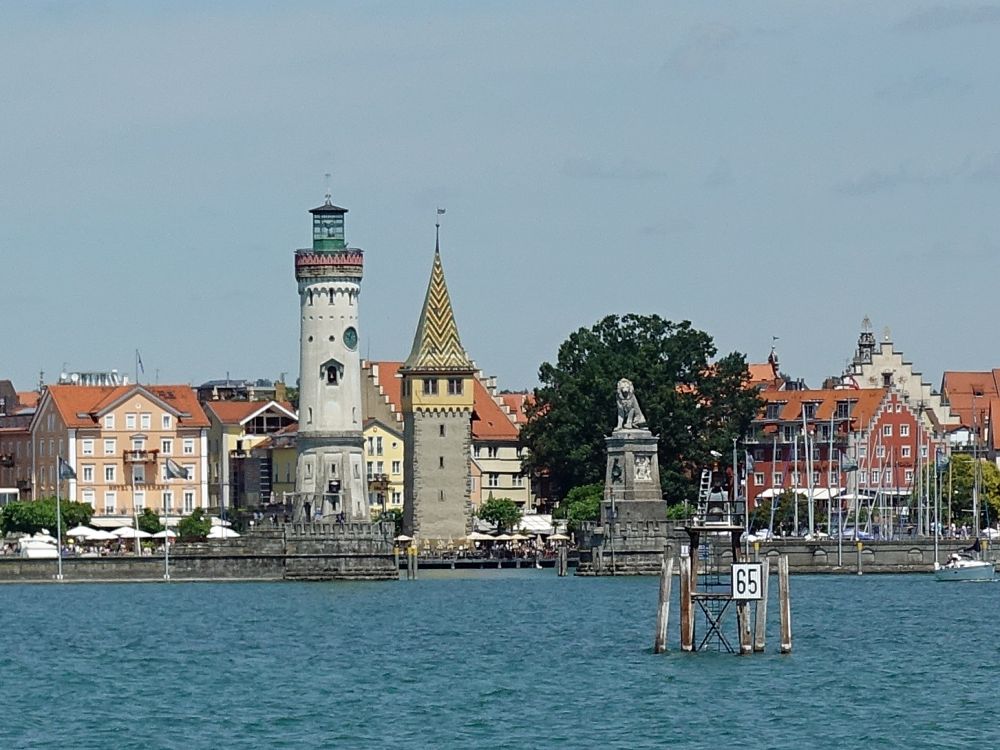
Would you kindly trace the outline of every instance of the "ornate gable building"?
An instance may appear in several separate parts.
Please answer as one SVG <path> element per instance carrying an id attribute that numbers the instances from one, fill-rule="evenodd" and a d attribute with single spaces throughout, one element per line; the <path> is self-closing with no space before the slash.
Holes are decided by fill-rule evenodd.
<path id="1" fill-rule="evenodd" d="M 884 331 L 881 342 L 877 343 L 870 319 L 866 316 L 863 321 L 856 352 L 844 380 L 856 388 L 892 388 L 898 392 L 906 403 L 919 414 L 926 430 L 942 433 L 958 427 L 959 419 L 930 384 L 924 381 L 920 372 L 915 370 L 912 363 L 905 360 L 901 351 L 895 351 L 888 327 Z"/>
<path id="2" fill-rule="evenodd" d="M 472 523 L 469 470 L 472 437 L 471 424 L 474 407 L 473 379 L 475 368 L 462 345 L 446 285 L 439 247 L 436 243 L 430 279 L 410 354 L 401 368 L 405 459 L 404 532 L 420 539 L 458 539 L 470 532 Z"/>

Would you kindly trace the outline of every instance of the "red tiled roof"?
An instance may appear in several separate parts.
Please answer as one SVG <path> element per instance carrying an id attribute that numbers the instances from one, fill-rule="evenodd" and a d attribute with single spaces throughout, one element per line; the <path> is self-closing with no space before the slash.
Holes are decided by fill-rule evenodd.
<path id="1" fill-rule="evenodd" d="M 763 419 L 768 403 L 783 403 L 778 419 L 782 421 L 801 421 L 803 403 L 818 403 L 812 422 L 828 421 L 834 416 L 838 401 L 856 401 L 851 413 L 853 429 L 862 429 L 867 427 L 887 393 L 887 389 L 824 389 L 781 391 L 764 391 L 759 395 L 766 404 L 758 419 Z"/>
<path id="2" fill-rule="evenodd" d="M 472 439 L 491 440 L 518 440 L 519 431 L 517 427 L 494 400 L 489 391 L 478 378 L 474 378 L 474 411 L 472 423 Z"/>
<path id="3" fill-rule="evenodd" d="M 526 392 L 519 392 L 511 393 L 500 393 L 501 399 L 512 412 L 516 424 L 521 425 L 527 423 L 526 408 L 532 397 L 530 393 Z"/>
<path id="4" fill-rule="evenodd" d="M 209 427 L 209 422 L 197 399 L 195 390 L 186 385 L 138 385 L 114 386 L 49 385 L 47 392 L 65 425 L 70 428 L 89 428 L 97 425 L 99 412 L 133 393 L 145 391 L 174 411 L 188 414 L 188 417 L 178 417 L 179 427 Z"/>
<path id="5" fill-rule="evenodd" d="M 234 401 L 221 400 L 205 402 L 205 406 L 212 411 L 222 424 L 239 424 L 255 413 L 264 408 L 271 401 Z M 275 402 L 281 406 L 294 414 L 294 410 L 288 402 Z"/>
<path id="6" fill-rule="evenodd" d="M 401 361 L 379 361 L 367 363 L 378 367 L 378 385 L 398 414 L 402 412 L 402 378 L 397 376 L 399 370 L 402 365 Z"/>
<path id="7" fill-rule="evenodd" d="M 18 402 L 21 407 L 28 408 L 32 408 L 37 406 L 40 396 L 39 392 L 35 391 L 21 391 L 17 393 Z"/>
<path id="8" fill-rule="evenodd" d="M 1000 397 L 1000 368 L 989 371 L 945 371 L 942 382 L 942 396 L 947 400 L 953 413 L 957 415 L 962 425 L 969 427 L 982 424 L 985 416 L 990 409 L 989 400 Z"/>

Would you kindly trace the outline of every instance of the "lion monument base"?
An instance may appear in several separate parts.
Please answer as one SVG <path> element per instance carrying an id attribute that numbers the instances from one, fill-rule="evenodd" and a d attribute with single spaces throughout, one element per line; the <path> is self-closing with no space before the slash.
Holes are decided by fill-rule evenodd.
<path id="1" fill-rule="evenodd" d="M 648 429 L 630 381 L 623 378 L 618 384 L 616 395 L 617 407 L 617 424 L 611 435 L 605 438 L 607 459 L 605 483 L 600 522 L 590 528 L 590 565 L 586 565 L 583 558 L 578 573 L 587 575 L 658 574 L 669 531 L 666 516 L 667 503 L 663 500 L 658 467 L 658 438 Z"/>

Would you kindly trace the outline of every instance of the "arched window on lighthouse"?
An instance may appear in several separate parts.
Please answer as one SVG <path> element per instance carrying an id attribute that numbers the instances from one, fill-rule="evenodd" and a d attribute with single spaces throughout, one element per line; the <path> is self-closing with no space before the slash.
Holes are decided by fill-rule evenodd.
<path id="1" fill-rule="evenodd" d="M 329 359 L 321 365 L 321 375 L 328 386 L 335 386 L 339 384 L 343 374 L 344 365 L 335 359 Z"/>

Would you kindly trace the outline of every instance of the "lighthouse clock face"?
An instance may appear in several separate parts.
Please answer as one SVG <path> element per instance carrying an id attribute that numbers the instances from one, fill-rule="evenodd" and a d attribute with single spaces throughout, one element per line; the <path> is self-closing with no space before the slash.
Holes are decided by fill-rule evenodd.
<path id="1" fill-rule="evenodd" d="M 358 342 L 358 337 L 356 329 L 353 327 L 349 327 L 344 331 L 343 338 L 344 344 L 352 351 L 356 349 Z"/>

